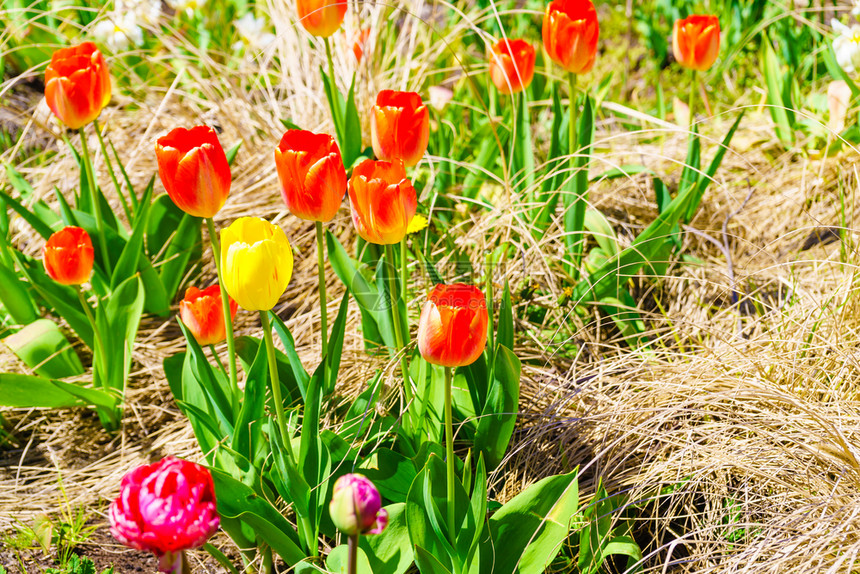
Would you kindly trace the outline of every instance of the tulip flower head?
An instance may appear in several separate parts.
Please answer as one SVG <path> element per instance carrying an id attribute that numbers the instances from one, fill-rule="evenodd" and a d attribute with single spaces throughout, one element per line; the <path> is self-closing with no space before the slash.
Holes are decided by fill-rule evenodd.
<path id="1" fill-rule="evenodd" d="M 486 346 L 489 317 L 483 293 L 475 286 L 463 284 L 444 285 L 439 283 L 432 291 L 424 305 L 419 321 L 418 336 L 418 347 L 423 358 L 431 363 L 447 367 L 466 366 L 476 361 Z"/>
<path id="2" fill-rule="evenodd" d="M 212 476 L 207 468 L 191 462 L 167 456 L 157 463 L 138 467 L 123 477 L 118 498 L 111 505 L 109 511 L 110 530 L 113 536 L 124 545 L 140 550 L 153 552 L 159 559 L 159 572 L 171 572 L 184 550 L 202 546 L 219 528 L 220 520 L 217 513 Z"/>
<path id="3" fill-rule="evenodd" d="M 520 92 L 529 87 L 533 78 L 535 63 L 535 50 L 531 44 L 521 39 L 502 40 L 491 46 L 489 57 L 489 71 L 491 79 L 499 92 L 507 95 Z"/>
<path id="4" fill-rule="evenodd" d="M 347 0 L 297 0 L 297 6 L 299 21 L 306 30 L 316 37 L 328 37 L 338 30 L 343 22 L 347 8 Z"/>
<path id="5" fill-rule="evenodd" d="M 84 229 L 72 226 L 68 226 L 52 234 L 43 248 L 43 261 L 46 272 L 53 279 L 62 285 L 80 285 L 89 280 L 93 268 L 94 258 L 94 252 L 90 237 Z"/>
<path id="6" fill-rule="evenodd" d="M 361 474 L 347 474 L 339 478 L 335 483 L 329 509 L 331 518 L 338 530 L 349 536 L 353 536 L 357 534 L 380 534 L 388 524 L 388 513 L 381 505 L 381 496 L 371 481 Z"/>
<path id="7" fill-rule="evenodd" d="M 215 284 L 203 290 L 193 286 L 187 289 L 184 297 L 179 306 L 181 320 L 201 346 L 213 345 L 226 339 L 226 329 L 219 285 Z M 238 307 L 236 302 L 229 298 L 231 317 L 235 317 Z"/>
<path id="8" fill-rule="evenodd" d="M 169 196 L 179 208 L 193 216 L 205 218 L 211 218 L 219 211 L 226 201 L 231 185 L 231 172 L 226 156 L 214 129 L 206 126 L 197 126 L 191 129 L 177 128 L 157 140 L 155 151 L 161 180 Z"/>
<path id="9" fill-rule="evenodd" d="M 324 222 L 332 220 L 340 208 L 347 186 L 347 178 L 340 151 L 334 138 L 327 134 L 317 134 L 302 130 L 287 130 L 275 151 L 275 162 L 281 185 L 281 193 L 284 201 L 290 212 L 301 219 Z"/>
<path id="10" fill-rule="evenodd" d="M 279 226 L 257 217 L 243 217 L 236 220 L 228 227 L 221 231 L 221 264 L 224 286 L 229 295 L 243 308 L 250 311 L 270 310 L 276 305 L 290 280 L 293 267 L 293 257 L 290 245 L 283 231 Z"/>
<path id="11" fill-rule="evenodd" d="M 414 166 L 421 160 L 427 148 L 429 140 L 429 113 L 419 94 L 412 92 L 402 92 L 390 90 L 381 90 L 377 96 L 376 103 L 371 112 L 372 145 L 374 152 L 380 160 L 390 161 L 400 158 L 406 166 Z"/>
<path id="12" fill-rule="evenodd" d="M 353 222 L 359 235 L 368 242 L 381 245 L 394 244 L 400 242 L 407 233 L 408 228 L 417 210 L 417 194 L 406 174 L 403 162 L 396 160 L 392 162 L 368 160 L 364 161 L 354 169 L 348 185 L 348 191 Z"/>
<path id="13" fill-rule="evenodd" d="M 694 15 L 684 19 L 675 21 L 673 32 L 673 51 L 675 58 L 682 67 L 699 71 L 706 71 L 713 65 L 719 53 L 720 41 L 720 27 L 718 17 L 710 15 Z"/>
<path id="14" fill-rule="evenodd" d="M 365 28 L 356 32 L 354 36 L 353 47 L 353 53 L 358 63 L 360 63 L 363 57 L 365 49 L 371 32 L 370 28 Z"/>
<path id="15" fill-rule="evenodd" d="M 86 42 L 73 47 L 60 49 L 54 52 L 45 73 L 45 95 L 46 101 L 53 114 L 70 129 L 77 129 L 95 120 L 103 108 L 110 102 L 111 90 L 110 77 L 104 57 L 92 42 Z"/>
<path id="16" fill-rule="evenodd" d="M 599 36 L 599 27 L 596 10 L 591 0 L 553 0 L 547 7 L 543 21 L 542 30 L 543 43 L 551 59 L 567 71 L 576 74 L 586 73 L 591 70 L 594 64 Z"/>

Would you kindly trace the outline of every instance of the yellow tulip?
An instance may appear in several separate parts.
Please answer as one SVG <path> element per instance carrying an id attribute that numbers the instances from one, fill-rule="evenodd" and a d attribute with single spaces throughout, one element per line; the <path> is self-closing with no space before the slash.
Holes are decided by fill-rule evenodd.
<path id="1" fill-rule="evenodd" d="M 291 248 L 286 236 L 281 228 L 261 218 L 253 217 L 244 217 L 236 220 L 228 227 L 221 231 L 221 263 L 224 285 L 229 295 L 243 308 L 250 311 L 265 311 L 273 308 L 285 290 L 291 277 L 293 266 L 293 257 Z"/>

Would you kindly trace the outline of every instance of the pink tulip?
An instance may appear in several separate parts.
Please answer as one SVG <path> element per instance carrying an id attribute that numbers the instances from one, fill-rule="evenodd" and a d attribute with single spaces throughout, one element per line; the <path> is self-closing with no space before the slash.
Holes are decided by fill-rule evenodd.
<path id="1" fill-rule="evenodd" d="M 331 517 L 337 529 L 349 536 L 353 536 L 357 534 L 378 534 L 384 530 L 388 522 L 388 515 L 386 510 L 381 507 L 381 496 L 371 481 L 361 474 L 348 474 L 339 478 L 335 483 L 329 508 Z"/>
<path id="2" fill-rule="evenodd" d="M 213 480 L 208 469 L 195 463 L 167 456 L 156 464 L 137 467 L 122 478 L 119 497 L 111 504 L 109 511 L 110 529 L 113 536 L 123 544 L 135 549 L 153 552 L 159 559 L 159 572 L 180 572 L 184 550 L 201 546 L 218 530 L 220 521 L 216 509 Z"/>

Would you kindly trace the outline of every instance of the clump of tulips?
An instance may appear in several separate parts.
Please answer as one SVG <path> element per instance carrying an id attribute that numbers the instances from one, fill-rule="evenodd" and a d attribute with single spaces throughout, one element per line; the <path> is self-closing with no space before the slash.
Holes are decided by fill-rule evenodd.
<path id="1" fill-rule="evenodd" d="M 329 39 L 340 30 L 348 8 L 346 0 L 297 0 L 297 22 L 325 45 L 329 72 L 322 75 L 336 135 L 290 128 L 273 147 L 280 194 L 289 214 L 315 224 L 321 326 L 319 363 L 310 371 L 301 363 L 290 330 L 274 311 L 286 291 L 297 257 L 283 228 L 260 217 L 241 217 L 218 229 L 215 220 L 229 200 L 232 180 L 230 161 L 213 127 L 177 127 L 154 141 L 159 177 L 171 206 L 182 213 L 180 230 L 205 223 L 218 282 L 203 289 L 189 285 L 177 307 L 188 348 L 163 362 L 168 382 L 200 445 L 206 466 L 169 457 L 126 474 L 109 512 L 112 534 L 125 545 L 157 555 L 160 572 L 187 573 L 186 550 L 202 547 L 221 525 L 242 549 L 247 568 L 258 558 L 263 572 L 272 572 L 276 556 L 297 570 L 318 568 L 321 536 L 345 535 L 348 543 L 328 554 L 327 569 L 355 573 L 364 560 L 380 571 L 403 574 L 414 562 L 422 573 L 466 573 L 491 569 L 499 556 L 500 571 L 538 572 L 553 560 L 579 513 L 576 472 L 543 479 L 490 515 L 487 504 L 488 472 L 502 465 L 517 419 L 521 364 L 514 352 L 514 315 L 507 284 L 497 305 L 489 272 L 486 293 L 473 284 L 436 282 L 422 306 L 414 346 L 409 314 L 409 234 L 429 224 L 418 212 L 418 170 L 430 143 L 430 111 L 419 93 L 384 89 L 377 94 L 368 119 L 373 157 L 360 159 L 361 137 L 355 102 L 340 105 Z M 576 283 L 575 297 L 618 302 L 621 270 L 643 265 L 641 258 L 674 247 L 664 239 L 683 217 L 691 218 L 719 160 L 700 177 L 698 165 L 685 172 L 679 194 L 662 205 L 660 217 L 627 249 L 620 249 L 587 277 L 580 277 L 586 242 L 585 226 L 594 104 L 580 78 L 594 69 L 600 33 L 597 10 L 590 0 L 553 0 L 546 5 L 541 33 L 545 54 L 567 77 L 567 155 L 556 137 L 547 162 L 546 189 L 537 191 L 528 102 L 536 66 L 536 47 L 524 38 L 488 42 L 487 74 L 497 93 L 514 101 L 508 164 L 525 184 L 512 186 L 528 200 L 537 233 L 547 231 L 562 190 L 565 194 L 561 218 L 569 257 L 563 273 Z M 81 312 L 68 321 L 93 341 L 95 378 L 111 396 L 123 393 L 111 356 L 122 355 L 127 378 L 131 350 L 111 343 L 115 331 L 135 333 L 145 297 L 169 296 L 152 265 L 139 261 L 150 207 L 132 196 L 125 212 L 133 227 L 125 249 L 112 254 L 107 240 L 109 220 L 89 160 L 84 127 L 96 120 L 110 99 L 110 79 L 104 59 L 92 43 L 56 51 L 46 72 L 46 101 L 60 122 L 79 131 L 94 234 L 71 224 L 48 236 L 42 255 L 46 275 L 76 293 Z M 378 372 L 349 409 L 348 422 L 335 429 L 319 429 L 338 379 L 350 295 L 359 304 L 365 335 L 387 345 L 404 398 L 400 410 L 382 418 L 383 374 Z M 719 23 L 715 16 L 693 16 L 675 23 L 673 45 L 677 62 L 694 73 L 708 70 L 719 55 Z M 380 256 L 371 279 L 327 228 L 339 213 L 346 196 L 356 235 Z M 327 260 L 348 290 L 329 329 L 326 277 Z M 240 308 L 258 314 L 263 339 L 234 334 L 233 322 Z M 111 296 L 96 292 L 96 312 L 81 285 L 111 286 Z M 119 426 L 120 412 L 100 409 L 112 428 Z M 462 460 L 455 450 L 455 435 L 470 445 Z M 227 367 L 217 346 L 226 342 Z M 691 148 L 699 144 L 691 122 Z M 436 276 L 432 261 L 419 261 Z M 552 97 L 561 112 L 558 86 Z M 565 162 L 565 177 L 554 173 Z M 133 319 L 113 319 L 127 311 Z"/>

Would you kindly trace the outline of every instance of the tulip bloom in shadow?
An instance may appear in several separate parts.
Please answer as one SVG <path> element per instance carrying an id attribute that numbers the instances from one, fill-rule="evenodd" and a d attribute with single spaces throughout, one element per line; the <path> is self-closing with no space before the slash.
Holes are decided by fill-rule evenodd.
<path id="1" fill-rule="evenodd" d="M 388 523 L 388 513 L 381 505 L 381 495 L 371 481 L 361 474 L 347 474 L 340 477 L 334 484 L 332 498 L 329 506 L 329 510 L 332 521 L 337 529 L 348 536 L 348 544 L 349 554 L 347 574 L 355 574 L 357 570 L 357 555 L 359 536 L 365 534 L 379 534 L 385 529 Z"/>
<path id="2" fill-rule="evenodd" d="M 183 551 L 202 546 L 219 529 L 220 521 L 216 508 L 213 480 L 208 469 L 191 462 L 167 456 L 157 463 L 138 467 L 124 476 L 121 483 L 119 496 L 111 505 L 108 513 L 112 535 L 124 545 L 140 550 L 153 552 L 159 560 L 159 572 L 178 574 L 191 572 Z"/>
<path id="3" fill-rule="evenodd" d="M 429 112 L 423 103 L 420 95 L 414 92 L 402 92 L 390 90 L 383 90 L 378 93 L 376 101 L 371 113 L 372 144 L 374 152 L 379 159 L 389 161 L 400 159 L 407 166 L 414 166 L 422 159 L 429 142 Z"/>
<path id="4" fill-rule="evenodd" d="M 429 362 L 445 367 L 445 415 L 449 534 L 452 544 L 456 544 L 455 513 L 455 475 L 453 445 L 452 384 L 454 367 L 470 365 L 478 359 L 486 346 L 489 320 L 486 299 L 478 287 L 464 284 L 443 285 L 439 284 L 432 290 L 422 310 L 418 330 L 418 347 L 423 358 Z"/>

